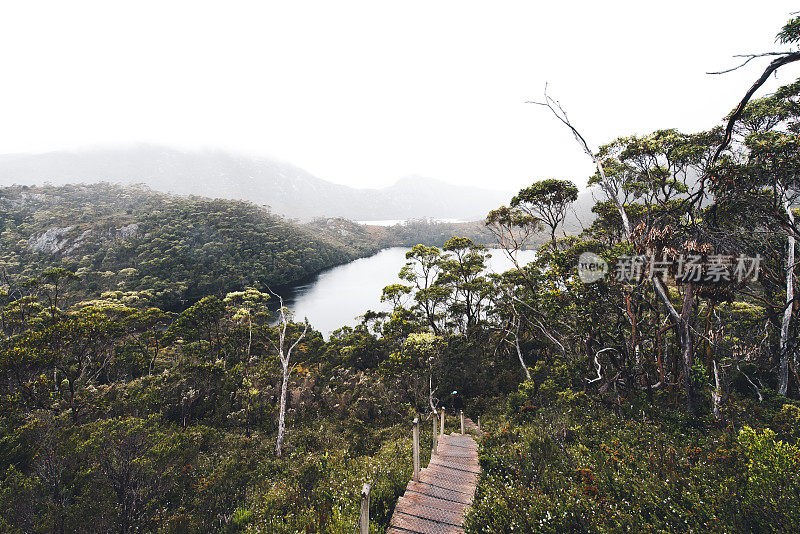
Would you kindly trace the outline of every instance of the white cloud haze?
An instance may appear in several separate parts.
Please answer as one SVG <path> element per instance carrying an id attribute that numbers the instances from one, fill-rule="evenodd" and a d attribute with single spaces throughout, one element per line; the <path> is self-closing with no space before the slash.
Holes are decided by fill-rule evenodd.
<path id="1" fill-rule="evenodd" d="M 40 151 L 83 146 L 148 142 L 195 148 L 217 147 L 290 161 L 325 179 L 359 187 L 386 185 L 406 174 L 425 175 L 456 183 L 513 190 L 544 176 L 570 177 L 582 185 L 593 169 L 568 134 L 546 110 L 523 102 L 541 97 L 545 81 L 595 147 L 618 136 L 671 127 L 689 131 L 711 127 L 734 106 L 768 60 L 724 76 L 708 76 L 705 72 L 735 65 L 733 54 L 779 49 L 773 38 L 795 7 L 791 2 L 685 1 L 661 2 L 349 2 L 234 2 L 164 1 L 104 2 L 4 2 L 0 16 L 0 153 Z M 771 86 L 797 78 L 798 68 L 787 68 Z"/>

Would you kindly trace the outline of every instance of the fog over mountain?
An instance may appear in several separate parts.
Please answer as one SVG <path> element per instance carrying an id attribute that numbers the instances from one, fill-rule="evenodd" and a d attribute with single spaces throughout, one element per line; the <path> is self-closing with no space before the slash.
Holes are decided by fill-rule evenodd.
<path id="1" fill-rule="evenodd" d="M 126 184 L 141 183 L 159 191 L 181 194 L 192 194 L 216 198 L 241 199 L 268 206 L 275 212 L 285 216 L 307 220 L 320 216 L 345 217 L 354 220 L 377 220 L 431 217 L 470 220 L 482 219 L 488 211 L 511 200 L 512 192 L 457 186 L 433 179 L 414 176 L 402 178 L 392 186 L 379 189 L 358 189 L 320 179 L 300 168 L 284 162 L 262 158 L 253 158 L 218 150 L 184 151 L 155 145 L 139 145 L 127 148 L 110 148 L 52 152 L 39 154 L 16 154 L 0 155 L 0 185 L 26 185 L 109 182 Z"/>

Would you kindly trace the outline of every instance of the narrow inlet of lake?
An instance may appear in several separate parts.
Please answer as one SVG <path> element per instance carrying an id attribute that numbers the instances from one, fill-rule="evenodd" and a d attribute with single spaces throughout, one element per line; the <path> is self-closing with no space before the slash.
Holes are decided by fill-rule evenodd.
<path id="1" fill-rule="evenodd" d="M 409 249 L 402 247 L 395 247 L 383 250 L 372 256 L 356 260 L 324 271 L 306 283 L 285 289 L 281 293 L 285 304 L 294 314 L 294 321 L 301 321 L 307 316 L 312 327 L 321 332 L 327 338 L 331 332 L 343 326 L 354 326 L 360 322 L 358 318 L 368 310 L 379 311 L 390 311 L 390 304 L 379 302 L 383 288 L 388 285 L 401 282 L 397 275 L 406 262 L 405 254 Z M 490 249 L 491 257 L 487 262 L 488 270 L 492 272 L 503 272 L 514 267 L 512 263 L 501 249 Z M 520 251 L 518 259 L 522 265 L 535 259 L 535 251 Z"/>

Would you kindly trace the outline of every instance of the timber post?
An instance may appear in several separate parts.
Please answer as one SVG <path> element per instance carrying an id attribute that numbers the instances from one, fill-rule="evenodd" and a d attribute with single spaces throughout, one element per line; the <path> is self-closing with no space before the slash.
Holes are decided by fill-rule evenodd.
<path id="1" fill-rule="evenodd" d="M 417 483 L 419 480 L 420 465 L 419 454 L 419 419 L 415 418 L 413 422 L 413 480 Z"/>
<path id="2" fill-rule="evenodd" d="M 369 506 L 371 485 L 365 483 L 362 488 L 361 495 L 361 499 L 359 523 L 359 534 L 369 534 Z"/>
<path id="3" fill-rule="evenodd" d="M 432 443 L 431 456 L 437 454 L 438 450 L 438 434 L 437 436 L 438 426 L 437 413 L 434 409 L 432 416 Z"/>
<path id="4" fill-rule="evenodd" d="M 463 410 L 460 410 L 460 421 L 461 435 L 464 435 L 465 433 L 464 422 L 464 417 Z"/>

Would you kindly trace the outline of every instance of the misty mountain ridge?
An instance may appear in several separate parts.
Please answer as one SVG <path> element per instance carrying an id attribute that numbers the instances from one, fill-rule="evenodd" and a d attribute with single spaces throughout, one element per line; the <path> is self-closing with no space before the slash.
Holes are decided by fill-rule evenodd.
<path id="1" fill-rule="evenodd" d="M 274 213 L 306 221 L 319 217 L 342 217 L 354 220 L 378 220 L 432 217 L 447 219 L 480 220 L 492 209 L 508 202 L 513 193 L 494 190 L 454 185 L 435 179 L 417 176 L 406 176 L 390 186 L 378 189 L 359 189 L 323 180 L 294 165 L 271 159 L 249 157 L 218 150 L 185 151 L 162 146 L 142 144 L 134 147 L 91 149 L 76 151 L 59 151 L 37 154 L 14 154 L 0 155 L 0 185 L 29 185 L 109 182 L 123 184 L 143 184 L 154 190 L 177 194 L 244 200 L 269 207 Z"/>

